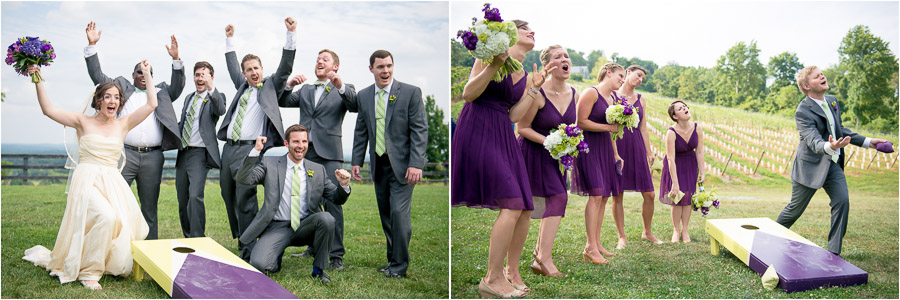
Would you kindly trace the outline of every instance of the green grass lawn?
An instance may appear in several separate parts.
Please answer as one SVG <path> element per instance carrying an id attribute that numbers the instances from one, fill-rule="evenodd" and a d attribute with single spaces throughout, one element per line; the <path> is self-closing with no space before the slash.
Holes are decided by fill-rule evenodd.
<path id="1" fill-rule="evenodd" d="M 709 237 L 704 230 L 705 220 L 698 211 L 692 214 L 690 228 L 692 243 L 655 245 L 641 240 L 640 194 L 625 193 L 625 228 L 629 245 L 623 250 L 614 250 L 617 238 L 611 212 L 612 200 L 608 204 L 601 234 L 601 244 L 617 254 L 610 258 L 610 264 L 597 266 L 582 261 L 581 252 L 585 243 L 584 210 L 587 197 L 571 196 L 554 247 L 554 263 L 568 278 L 549 278 L 531 274 L 529 266 L 532 262 L 530 254 L 536 242 L 539 220 L 532 220 L 522 259 L 519 265 L 524 281 L 533 289 L 526 298 L 898 298 L 898 205 L 897 174 L 880 174 L 880 185 L 863 191 L 852 187 L 863 185 L 874 176 L 850 177 L 851 195 L 850 223 L 844 240 L 842 258 L 870 273 L 868 285 L 840 288 L 826 288 L 788 294 L 779 289 L 772 291 L 763 288 L 759 276 L 724 248 L 720 256 L 711 256 L 709 246 Z M 496 211 L 455 206 L 452 210 L 452 298 L 478 298 L 477 287 L 486 270 L 490 228 L 497 215 Z M 713 181 L 723 199 L 721 207 L 712 211 L 709 218 L 776 217 L 790 198 L 790 187 L 786 185 L 761 187 L 751 184 L 724 184 L 719 181 Z M 819 191 L 792 230 L 821 246 L 827 244 L 830 216 L 827 194 Z M 670 240 L 672 229 L 669 206 L 656 202 L 652 231 L 662 241 Z"/>
<path id="2" fill-rule="evenodd" d="M 412 210 L 413 234 L 410 246 L 411 262 L 407 279 L 385 279 L 377 269 L 386 263 L 384 238 L 372 185 L 353 184 L 353 192 L 344 208 L 345 216 L 345 246 L 347 250 L 344 259 L 345 271 L 327 271 L 332 280 L 331 285 L 325 285 L 310 277 L 313 258 L 290 258 L 286 255 L 303 252 L 304 247 L 288 247 L 281 271 L 269 276 L 300 298 L 446 298 L 448 294 L 448 223 L 447 202 L 449 189 L 442 185 L 420 185 L 414 189 Z M 2 186 L 2 298 L 168 298 L 167 294 L 152 279 L 136 282 L 130 277 L 104 276 L 100 282 L 105 288 L 101 291 L 89 291 L 78 283 L 62 285 L 45 270 L 21 259 L 24 250 L 38 244 L 52 249 L 66 202 L 63 185 L 44 186 Z M 208 184 L 206 188 L 207 236 L 237 254 L 237 239 L 232 239 L 223 202 L 218 185 Z M 159 202 L 159 238 L 182 238 L 174 183 L 164 183 Z M 259 201 L 263 200 L 263 189 L 259 188 Z"/>

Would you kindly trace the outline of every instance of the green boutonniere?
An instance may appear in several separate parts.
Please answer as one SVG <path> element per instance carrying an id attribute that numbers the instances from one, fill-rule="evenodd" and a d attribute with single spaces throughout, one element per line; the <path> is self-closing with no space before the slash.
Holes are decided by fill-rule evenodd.
<path id="1" fill-rule="evenodd" d="M 393 103 L 394 101 L 395 103 L 396 97 L 395 95 L 391 95 L 389 98 L 389 102 Z"/>
<path id="2" fill-rule="evenodd" d="M 204 98 L 202 102 L 205 103 L 209 100 L 205 98 Z"/>
<path id="3" fill-rule="evenodd" d="M 313 177 L 314 173 L 314 171 L 312 170 L 307 170 L 307 173 L 309 177 Z"/>
<path id="4" fill-rule="evenodd" d="M 327 86 L 325 88 L 326 93 L 329 92 L 330 92 L 331 88 Z"/>
<path id="5" fill-rule="evenodd" d="M 256 87 L 259 88 L 261 88 L 263 85 L 263 83 L 259 82 L 261 83 L 257 83 Z"/>

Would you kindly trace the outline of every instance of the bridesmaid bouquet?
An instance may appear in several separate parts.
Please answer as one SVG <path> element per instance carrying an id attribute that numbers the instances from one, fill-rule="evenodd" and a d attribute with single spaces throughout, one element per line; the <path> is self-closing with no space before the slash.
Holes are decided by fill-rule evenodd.
<path id="1" fill-rule="evenodd" d="M 491 8 L 489 3 L 485 3 L 483 10 L 484 14 L 484 20 L 480 21 L 473 17 L 473 27 L 468 28 L 468 30 L 459 30 L 457 36 L 468 50 L 469 54 L 476 58 L 481 60 L 483 65 L 487 65 L 491 63 L 494 57 L 505 52 L 510 47 L 516 44 L 518 40 L 518 32 L 515 23 L 508 21 L 504 22 L 499 13 L 498 8 Z M 510 59 L 506 60 L 498 73 L 494 74 L 493 81 L 500 82 L 507 75 L 523 69 L 523 65 L 515 59 Z"/>
<path id="2" fill-rule="evenodd" d="M 553 158 L 560 161 L 560 172 L 564 172 L 564 170 L 571 170 L 574 165 L 574 159 L 579 152 L 588 153 L 589 149 L 587 144 L 584 140 L 583 131 L 575 125 L 560 124 L 557 129 L 553 130 L 545 139 L 543 145 L 550 153 Z"/>
<path id="3" fill-rule="evenodd" d="M 710 206 L 717 208 L 719 207 L 719 199 L 716 193 L 712 190 L 706 191 L 701 183 L 698 188 L 698 192 L 693 194 L 691 198 L 692 206 L 694 211 L 700 210 L 704 216 L 708 215 Z"/>
<path id="4" fill-rule="evenodd" d="M 49 66 L 56 57 L 53 47 L 47 40 L 41 40 L 37 37 L 22 37 L 8 47 L 6 62 L 9 65 L 13 65 L 17 73 L 27 77 L 27 70 L 30 65 L 40 65 Z M 31 75 L 32 82 L 37 83 L 44 80 L 38 71 Z"/>
<path id="5" fill-rule="evenodd" d="M 640 119 L 639 115 L 636 110 L 640 110 L 627 102 L 627 98 L 623 97 L 615 97 L 613 105 L 608 107 L 606 111 L 606 116 L 607 122 L 613 122 L 618 124 L 619 131 L 610 133 L 613 141 L 617 140 L 623 133 L 623 127 L 627 128 L 631 131 L 639 125 Z"/>

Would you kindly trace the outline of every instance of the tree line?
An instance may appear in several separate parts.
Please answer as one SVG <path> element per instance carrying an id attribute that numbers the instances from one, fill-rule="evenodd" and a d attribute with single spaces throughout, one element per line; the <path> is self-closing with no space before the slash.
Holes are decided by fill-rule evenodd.
<path id="1" fill-rule="evenodd" d="M 765 66 L 759 60 L 760 50 L 755 41 L 740 41 L 719 57 L 714 68 L 681 66 L 671 61 L 660 68 L 655 62 L 634 57 L 630 58 L 614 53 L 607 57 L 602 50 L 594 50 L 587 54 L 567 48 L 573 66 L 590 66 L 592 74 L 596 74 L 600 66 L 611 61 L 627 67 L 634 64 L 643 66 L 649 73 L 641 89 L 647 92 L 656 92 L 662 95 L 692 101 L 792 117 L 798 103 L 804 96 L 796 85 L 795 74 L 804 66 L 797 54 L 787 51 L 771 57 Z M 836 96 L 842 111 L 842 121 L 855 127 L 880 132 L 896 133 L 898 128 L 898 59 L 890 50 L 888 42 L 872 34 L 867 26 L 857 24 L 843 38 L 838 50 L 840 60 L 837 65 L 818 66 L 827 77 L 830 89 L 828 93 Z M 474 60 L 458 40 L 452 40 L 451 59 L 452 99 L 459 98 Z M 540 64 L 539 58 L 540 50 L 533 50 L 526 54 L 524 65 Z M 583 79 L 593 81 L 593 77 Z"/>

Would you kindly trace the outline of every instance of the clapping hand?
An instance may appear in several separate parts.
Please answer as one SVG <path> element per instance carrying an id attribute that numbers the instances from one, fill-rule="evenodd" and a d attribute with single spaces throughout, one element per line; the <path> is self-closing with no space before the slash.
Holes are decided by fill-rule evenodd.
<path id="1" fill-rule="evenodd" d="M 171 45 L 166 45 L 167 53 L 171 56 L 173 60 L 180 60 L 178 52 L 178 44 L 176 39 L 174 35 L 172 35 L 171 38 Z"/>
<path id="2" fill-rule="evenodd" d="M 349 172 L 343 169 L 336 169 L 335 172 L 335 176 L 342 187 L 345 186 L 349 186 L 349 183 L 351 176 Z"/>
<path id="3" fill-rule="evenodd" d="M 92 21 L 87 25 L 86 29 L 86 33 L 89 44 L 90 45 L 95 45 L 99 40 L 102 33 L 102 30 L 96 30 L 96 26 L 95 22 Z"/>
<path id="4" fill-rule="evenodd" d="M 830 146 L 833 150 L 837 150 L 846 146 L 850 143 L 850 137 L 844 137 L 840 139 L 836 140 L 832 137 L 834 136 L 829 136 L 829 140 Z"/>
<path id="5" fill-rule="evenodd" d="M 285 25 L 288 31 L 293 32 L 296 30 L 297 24 L 297 23 L 294 18 L 290 17 L 287 17 L 284 22 L 285 22 Z"/>
<path id="6" fill-rule="evenodd" d="M 327 73 L 326 76 L 337 89 L 341 89 L 342 87 L 342 82 L 340 77 L 336 72 L 332 70 Z"/>
<path id="7" fill-rule="evenodd" d="M 259 136 L 256 140 L 254 149 L 257 151 L 262 151 L 263 147 L 267 140 L 267 137 L 263 136 Z"/>
<path id="8" fill-rule="evenodd" d="M 288 87 L 292 87 L 298 85 L 299 85 L 306 81 L 307 79 L 304 75 L 300 74 L 298 74 L 289 80 L 287 84 Z"/>

